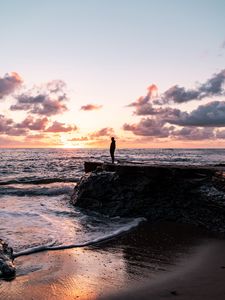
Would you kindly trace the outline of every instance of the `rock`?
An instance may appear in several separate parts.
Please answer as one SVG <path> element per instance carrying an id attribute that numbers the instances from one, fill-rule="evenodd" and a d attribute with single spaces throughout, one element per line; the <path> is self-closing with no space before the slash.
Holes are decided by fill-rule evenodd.
<path id="1" fill-rule="evenodd" d="M 92 163 L 88 162 L 86 162 L 84 163 L 84 167 L 86 174 L 87 172 L 91 172 L 95 170 L 97 170 L 95 169 L 102 166 L 102 163 L 98 162 L 90 162 Z"/>
<path id="2" fill-rule="evenodd" d="M 177 291 L 175 290 L 173 291 L 171 291 L 170 294 L 174 295 L 178 295 Z"/>
<path id="3" fill-rule="evenodd" d="M 154 222 L 160 220 L 168 220 L 178 222 L 188 223 L 204 227 L 216 231 L 225 232 L 225 223 L 224 219 L 225 209 L 225 201 L 224 184 L 221 188 L 222 173 L 217 170 L 212 168 L 190 167 L 156 166 L 134 165 L 136 166 L 126 165 L 98 164 L 94 171 L 88 173 L 83 176 L 76 186 L 71 200 L 74 205 L 84 209 L 93 210 L 112 217 L 116 216 L 129 217 L 145 217 Z M 89 169 L 95 167 L 90 162 Z"/>
<path id="4" fill-rule="evenodd" d="M 16 273 L 16 269 L 13 263 L 13 249 L 10 247 L 9 247 L 7 243 L 5 243 L 1 238 L 0 241 L 0 273 L 1 277 L 6 279 L 13 278 L 14 278 Z"/>

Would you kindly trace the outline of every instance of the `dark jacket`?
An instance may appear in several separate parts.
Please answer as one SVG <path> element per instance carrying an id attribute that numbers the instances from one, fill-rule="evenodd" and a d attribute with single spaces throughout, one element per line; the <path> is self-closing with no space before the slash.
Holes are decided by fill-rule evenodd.
<path id="1" fill-rule="evenodd" d="M 116 144 L 114 139 L 111 143 L 110 148 L 110 152 L 114 152 L 116 147 Z"/>

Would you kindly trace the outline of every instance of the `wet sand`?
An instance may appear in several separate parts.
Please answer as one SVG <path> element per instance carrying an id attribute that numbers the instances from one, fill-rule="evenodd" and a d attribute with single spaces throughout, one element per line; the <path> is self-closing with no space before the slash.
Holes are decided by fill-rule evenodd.
<path id="1" fill-rule="evenodd" d="M 72 249 L 60 251 L 48 251 L 16 259 L 17 275 L 16 279 L 8 282 L 0 280 L 0 291 L 1 299 L 22 300 L 32 299 L 36 300 L 49 299 L 83 299 L 158 299 L 171 298 L 179 296 L 179 299 L 225 299 L 225 288 L 223 283 L 225 274 L 225 241 L 217 238 L 208 233 L 190 226 L 166 223 L 154 225 L 144 224 L 137 229 L 119 238 L 98 246 L 79 249 Z"/>
<path id="2" fill-rule="evenodd" d="M 138 285 L 134 288 L 128 289 L 119 293 L 115 293 L 104 297 L 100 297 L 99 299 L 115 300 L 128 299 L 134 300 L 167 299 L 194 300 L 196 299 L 213 300 L 225 300 L 225 287 L 224 283 L 225 271 L 225 241 L 217 241 L 215 240 L 210 243 L 203 245 L 194 256 L 189 258 L 182 268 L 178 265 L 171 274 L 169 273 L 158 278 L 154 281 L 147 281 Z"/>

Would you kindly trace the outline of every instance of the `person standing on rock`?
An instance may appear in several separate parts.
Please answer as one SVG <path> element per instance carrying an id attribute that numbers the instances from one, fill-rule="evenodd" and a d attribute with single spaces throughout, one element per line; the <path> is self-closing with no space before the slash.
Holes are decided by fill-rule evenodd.
<path id="1" fill-rule="evenodd" d="M 114 137 L 111 137 L 111 138 L 110 153 L 112 161 L 113 164 L 114 162 L 114 155 L 116 147 L 116 143 Z"/>

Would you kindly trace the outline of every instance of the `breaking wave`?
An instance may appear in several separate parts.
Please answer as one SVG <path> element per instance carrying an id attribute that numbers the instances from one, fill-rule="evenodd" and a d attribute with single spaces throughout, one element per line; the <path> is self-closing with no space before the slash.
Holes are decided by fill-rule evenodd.
<path id="1" fill-rule="evenodd" d="M 21 187 L 5 186 L 1 186 L 0 191 L 0 195 L 7 195 L 23 197 L 24 196 L 57 196 L 65 194 L 70 195 L 72 192 L 74 187 L 72 186 L 67 186 L 51 187 L 39 186 L 41 187 L 35 186 L 28 188 Z"/>
<path id="2" fill-rule="evenodd" d="M 16 253 L 14 253 L 13 257 L 16 258 L 21 256 L 30 255 L 39 252 L 50 250 L 59 250 L 82 247 L 93 246 L 100 243 L 105 242 L 125 233 L 138 226 L 141 222 L 145 221 L 145 219 L 143 218 L 135 218 L 133 221 L 114 231 L 108 234 L 104 235 L 101 236 L 89 241 L 81 243 L 65 245 L 54 245 L 55 243 L 53 242 L 47 245 L 43 245 L 30 248 L 27 249 Z"/>

